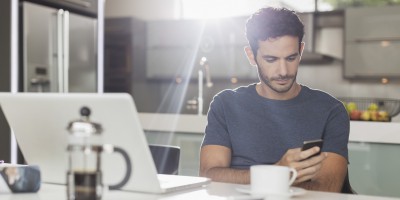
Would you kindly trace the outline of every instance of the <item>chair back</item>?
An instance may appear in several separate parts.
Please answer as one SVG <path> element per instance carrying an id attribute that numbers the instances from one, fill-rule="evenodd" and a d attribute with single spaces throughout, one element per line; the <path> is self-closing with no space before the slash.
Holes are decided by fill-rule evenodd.
<path id="1" fill-rule="evenodd" d="M 178 173 L 179 167 L 180 151 L 180 147 L 175 146 L 161 145 L 150 144 L 149 146 L 158 174 L 170 174 L 177 175 Z"/>
<path id="2" fill-rule="evenodd" d="M 343 187 L 342 185 L 341 193 L 350 194 L 357 194 L 353 189 L 350 184 L 348 170 L 347 170 L 345 179 L 344 180 Z"/>

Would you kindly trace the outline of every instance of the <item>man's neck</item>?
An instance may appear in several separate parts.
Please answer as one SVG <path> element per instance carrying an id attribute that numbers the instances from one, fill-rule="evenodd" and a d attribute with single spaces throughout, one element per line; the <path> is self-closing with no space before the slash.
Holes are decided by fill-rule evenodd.
<path id="1" fill-rule="evenodd" d="M 259 95 L 263 97 L 268 99 L 279 100 L 287 100 L 291 99 L 295 97 L 300 93 L 301 89 L 301 85 L 295 82 L 291 88 L 287 92 L 283 93 L 279 93 L 271 89 L 271 88 L 264 84 L 260 82 L 256 84 L 256 90 Z"/>

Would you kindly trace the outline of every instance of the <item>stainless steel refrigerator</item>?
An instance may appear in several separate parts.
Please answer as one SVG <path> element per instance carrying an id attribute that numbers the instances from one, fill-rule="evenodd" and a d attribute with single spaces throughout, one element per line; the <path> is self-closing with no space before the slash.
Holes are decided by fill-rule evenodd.
<path id="1" fill-rule="evenodd" d="M 97 16 L 83 11 L 93 5 L 96 1 L 80 0 L 61 0 L 57 2 L 65 4 L 51 4 L 52 1 L 39 1 L 39 3 L 25 1 L 21 3 L 20 26 L 22 30 L 20 37 L 20 77 L 21 79 L 19 88 L 24 92 L 98 92 L 98 65 L 97 61 L 98 49 L 98 21 Z M 81 10 L 77 9 L 81 6 Z"/>
<path id="2" fill-rule="evenodd" d="M 0 0 L 0 19 L 2 26 L 0 33 L 1 70 L 0 76 L 1 84 L 0 91 L 5 92 L 94 92 L 103 93 L 103 40 L 104 0 Z M 13 163 L 24 163 L 23 157 L 17 149 L 17 143 L 4 117 L 0 106 L 0 159 Z"/>

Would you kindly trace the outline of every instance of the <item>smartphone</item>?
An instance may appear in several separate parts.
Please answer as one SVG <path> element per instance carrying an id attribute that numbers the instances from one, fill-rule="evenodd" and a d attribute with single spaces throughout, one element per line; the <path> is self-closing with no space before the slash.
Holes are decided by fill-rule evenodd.
<path id="1" fill-rule="evenodd" d="M 305 141 L 303 142 L 302 151 L 307 150 L 313 147 L 318 146 L 320 149 L 320 151 L 312 156 L 315 156 L 320 155 L 323 143 L 323 140 L 321 139 L 315 139 L 317 140 L 313 140 Z"/>

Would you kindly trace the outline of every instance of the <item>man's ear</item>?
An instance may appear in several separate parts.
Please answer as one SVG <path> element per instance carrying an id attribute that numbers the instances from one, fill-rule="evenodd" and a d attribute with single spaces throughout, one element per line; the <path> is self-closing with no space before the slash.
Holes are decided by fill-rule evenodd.
<path id="1" fill-rule="evenodd" d="M 255 60 L 254 54 L 250 46 L 246 46 L 244 49 L 245 52 L 249 62 L 252 66 L 256 66 L 257 64 Z"/>
<path id="2" fill-rule="evenodd" d="M 300 50 L 299 48 L 300 52 L 299 51 L 300 55 L 300 59 L 301 57 L 302 56 L 305 45 L 304 41 L 303 43 L 302 41 L 300 44 Z"/>

